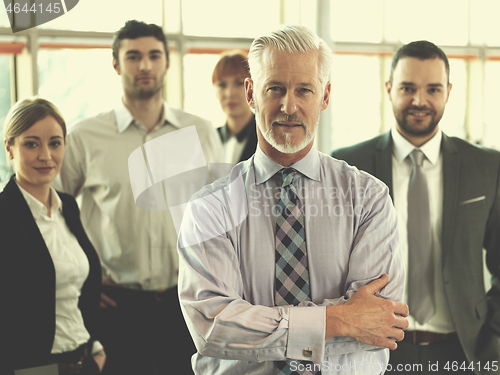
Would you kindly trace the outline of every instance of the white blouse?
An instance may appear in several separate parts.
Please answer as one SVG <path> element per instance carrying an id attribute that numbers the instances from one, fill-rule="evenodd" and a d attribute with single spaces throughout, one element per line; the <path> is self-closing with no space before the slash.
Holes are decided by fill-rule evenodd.
<path id="1" fill-rule="evenodd" d="M 85 327 L 82 315 L 78 305 L 82 287 L 89 274 L 89 262 L 77 239 L 67 226 L 62 213 L 62 202 L 55 190 L 51 187 L 51 217 L 47 216 L 47 209 L 42 203 L 18 185 L 32 213 L 49 251 L 55 268 L 56 278 L 56 326 L 54 342 L 52 349 L 52 354 L 72 351 L 89 341 L 90 335 Z"/>

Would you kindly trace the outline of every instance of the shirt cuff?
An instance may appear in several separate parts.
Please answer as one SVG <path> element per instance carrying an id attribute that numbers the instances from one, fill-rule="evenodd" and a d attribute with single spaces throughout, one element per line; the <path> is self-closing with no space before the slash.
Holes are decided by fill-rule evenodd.
<path id="1" fill-rule="evenodd" d="M 92 351 L 92 355 L 94 355 L 101 350 L 105 349 L 104 348 L 102 344 L 98 341 L 97 340 L 93 342 Z"/>
<path id="2" fill-rule="evenodd" d="M 291 359 L 313 361 L 311 362 L 319 363 L 323 362 L 325 343 L 326 315 L 326 306 L 314 306 L 310 307 L 291 307 L 289 310 L 289 327 L 287 347 L 287 358 Z"/>

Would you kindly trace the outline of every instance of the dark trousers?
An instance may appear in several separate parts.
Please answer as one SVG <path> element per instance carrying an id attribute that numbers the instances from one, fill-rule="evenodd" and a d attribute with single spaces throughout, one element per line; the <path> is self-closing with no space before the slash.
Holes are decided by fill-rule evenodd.
<path id="1" fill-rule="evenodd" d="M 176 287 L 159 294 L 152 292 L 136 291 L 118 287 L 109 287 L 103 286 L 103 292 L 117 303 L 116 307 L 109 307 L 101 310 L 102 314 L 102 325 L 100 338 L 107 356 L 103 374 L 110 375 L 140 375 L 193 374 L 190 360 L 196 349 L 189 333 L 181 312 Z"/>
<path id="2" fill-rule="evenodd" d="M 389 365 L 392 366 L 392 372 L 402 372 L 412 374 L 430 374 L 434 375 L 445 374 L 449 375 L 456 372 L 460 374 L 474 374 L 474 371 L 468 369 L 470 363 L 468 362 L 461 346 L 457 334 L 452 334 L 448 340 L 426 345 L 420 345 L 407 342 L 399 342 L 396 350 L 390 352 L 390 356 Z"/>

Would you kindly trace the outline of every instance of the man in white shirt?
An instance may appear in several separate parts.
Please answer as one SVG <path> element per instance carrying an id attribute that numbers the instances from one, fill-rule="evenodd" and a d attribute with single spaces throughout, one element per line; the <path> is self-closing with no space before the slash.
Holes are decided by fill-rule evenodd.
<path id="1" fill-rule="evenodd" d="M 108 355 L 105 373 L 142 375 L 171 373 L 172 368 L 181 368 L 185 374 L 190 372 L 190 356 L 196 351 L 181 316 L 177 294 L 178 256 L 176 250 L 177 235 L 170 211 L 166 208 L 163 181 L 150 187 L 161 204 L 152 203 L 150 209 L 139 208 L 136 204 L 136 193 L 130 183 L 142 175 L 135 176 L 134 169 L 129 170 L 129 158 L 135 150 L 146 150 L 148 142 L 169 133 L 194 125 L 207 163 L 222 161 L 222 147 L 216 131 L 208 121 L 167 105 L 163 98 L 164 78 L 169 66 L 167 41 L 160 26 L 129 20 L 118 32 L 113 44 L 113 67 L 121 77 L 123 89 L 123 100 L 117 108 L 87 119 L 74 126 L 67 138 L 67 147 L 58 187 L 74 196 L 81 195 L 82 222 L 100 257 L 103 270 L 103 292 L 101 302 L 103 317 L 102 340 Z M 152 160 L 146 157 L 144 170 L 151 167 Z"/>
<path id="2" fill-rule="evenodd" d="M 390 365 L 419 373 L 453 372 L 489 374 L 499 372 L 500 293 L 497 281 L 500 274 L 500 153 L 474 146 L 459 138 L 449 137 L 439 129 L 439 122 L 443 114 L 452 86 L 449 82 L 449 62 L 443 51 L 429 41 L 416 41 L 404 46 L 394 55 L 390 78 L 386 85 L 397 123 L 391 131 L 368 141 L 343 149 L 334 151 L 331 155 L 376 176 L 388 185 L 398 214 L 403 253 L 409 275 L 416 269 L 416 278 L 428 268 L 430 274 L 416 282 L 409 277 L 405 297 L 410 309 L 409 326 L 404 340 L 391 355 Z M 414 197 L 410 190 L 418 172 L 413 173 L 411 159 L 415 153 L 424 153 L 421 169 L 425 178 L 419 193 L 427 191 L 425 201 Z M 429 240 L 427 246 L 412 247 L 415 228 L 426 223 Z M 487 265 L 494 278 L 493 287 L 486 292 L 483 280 L 483 246 L 487 252 Z M 428 213 L 427 219 L 412 223 L 421 210 L 412 211 L 413 203 L 425 207 Z M 421 302 L 411 304 L 411 298 L 424 288 L 429 288 Z M 418 261 L 426 254 L 430 256 L 425 264 Z"/>
<path id="3" fill-rule="evenodd" d="M 399 246 L 396 214 L 385 185 L 371 176 L 319 152 L 313 146 L 320 113 L 328 107 L 330 96 L 330 69 L 333 58 L 332 50 L 315 34 L 303 26 L 285 26 L 253 41 L 249 54 L 250 77 L 245 82 L 247 101 L 256 114 L 258 146 L 254 156 L 233 168 L 230 175 L 206 186 L 192 198 L 186 210 L 179 235 L 180 266 L 179 279 L 179 294 L 184 315 L 198 350 L 191 360 L 196 374 L 225 375 L 330 374 L 381 374 L 387 365 L 389 350 L 396 348 L 406 326 L 407 306 L 399 301 L 404 293 L 404 272 Z"/>

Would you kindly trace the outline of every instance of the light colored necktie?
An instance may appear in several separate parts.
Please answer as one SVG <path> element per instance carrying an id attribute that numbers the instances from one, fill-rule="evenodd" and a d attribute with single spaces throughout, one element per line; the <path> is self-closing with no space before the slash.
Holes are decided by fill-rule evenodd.
<path id="1" fill-rule="evenodd" d="M 292 183 L 293 177 L 297 172 L 290 168 L 281 170 L 282 180 L 280 199 L 278 203 L 278 215 L 276 219 L 275 253 L 276 259 L 276 287 L 275 302 L 276 306 L 285 305 L 297 305 L 303 301 L 310 301 L 310 290 L 304 220 L 304 216 L 300 209 L 296 190 Z M 301 371 L 303 372 L 292 371 L 289 361 L 277 361 L 278 375 L 305 374 L 320 374 L 321 372 Z M 309 362 L 303 361 L 296 361 L 296 365 L 301 364 L 300 368 L 305 368 Z"/>
<path id="2" fill-rule="evenodd" d="M 427 181 L 426 177 L 422 169 L 423 161 L 425 157 L 421 150 L 415 149 L 409 156 L 412 163 L 412 172 L 409 185 L 408 194 L 408 240 L 409 262 L 408 273 L 409 277 L 408 294 L 408 303 L 411 315 L 416 319 L 418 323 L 423 324 L 429 320 L 435 313 L 434 288 L 434 266 L 432 250 L 429 195 Z"/>

